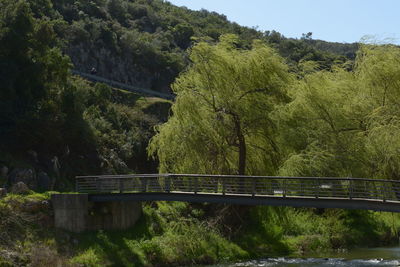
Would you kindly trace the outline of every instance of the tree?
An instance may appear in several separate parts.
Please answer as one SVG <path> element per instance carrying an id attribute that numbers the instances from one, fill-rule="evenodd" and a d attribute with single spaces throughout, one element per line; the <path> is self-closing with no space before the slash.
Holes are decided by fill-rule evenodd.
<path id="1" fill-rule="evenodd" d="M 291 103 L 277 111 L 282 139 L 281 148 L 285 147 L 287 157 L 280 169 L 281 175 L 300 176 L 341 176 L 400 179 L 400 107 L 398 99 L 400 98 L 400 48 L 393 46 L 383 46 L 363 45 L 360 50 L 356 59 L 354 70 L 349 71 L 347 65 L 333 67 L 333 71 L 316 71 L 309 73 L 299 82 L 290 95 L 292 99 Z"/>
<path id="2" fill-rule="evenodd" d="M 309 73 L 295 85 L 290 93 L 292 101 L 288 104 L 275 113 L 280 126 L 279 132 L 282 139 L 279 146 L 285 151 L 286 159 L 280 169 L 280 174 L 287 176 L 359 176 L 362 169 L 360 165 L 364 154 L 357 154 L 362 146 L 362 140 L 357 136 L 363 129 L 362 119 L 354 108 L 354 101 L 358 90 L 357 81 L 353 73 L 347 71 L 343 68 L 338 66 L 332 71 L 316 71 Z"/>
<path id="3" fill-rule="evenodd" d="M 359 95 L 354 106 L 363 113 L 366 127 L 365 136 L 365 147 L 367 155 L 366 167 L 371 177 L 376 177 L 392 179 L 400 179 L 400 101 L 400 48 L 392 45 L 377 46 L 373 45 L 364 45 L 358 52 L 356 64 L 356 76 L 359 81 Z"/>
<path id="4" fill-rule="evenodd" d="M 275 125 L 269 116 L 276 106 L 287 101 L 286 88 L 292 79 L 282 58 L 278 56 L 274 50 L 258 41 L 254 42 L 251 50 L 241 50 L 236 48 L 238 41 L 237 37 L 233 35 L 223 35 L 217 45 L 211 45 L 203 42 L 198 44 L 192 49 L 190 57 L 192 64 L 188 71 L 182 74 L 173 85 L 173 89 L 177 96 L 176 101 L 172 108 L 172 115 L 167 123 L 158 128 L 158 133 L 151 141 L 148 153 L 159 156 L 161 172 L 233 173 L 238 174 L 274 174 L 278 164 L 280 153 L 275 141 Z"/>
<path id="5" fill-rule="evenodd" d="M 306 40 L 312 40 L 312 32 L 307 32 L 309 33 L 303 33 L 301 39 Z"/>
<path id="6" fill-rule="evenodd" d="M 48 107 L 54 106 L 54 101 L 50 100 L 52 95 L 63 87 L 67 80 L 70 64 L 69 58 L 62 55 L 61 51 L 56 47 L 57 43 L 56 37 L 51 24 L 49 21 L 34 18 L 29 5 L 26 1 L 3 1 L 0 5 L 0 78 L 2 82 L 0 93 L 0 107 L 2 111 L 0 117 L 0 124 L 9 130 L 4 132 L 8 138 L 18 139 L 16 143 L 21 144 L 23 140 L 29 142 L 29 138 L 22 136 L 24 132 L 31 136 L 36 133 L 31 127 L 28 132 L 26 122 L 29 126 L 35 121 L 39 121 L 39 114 Z"/>
<path id="7" fill-rule="evenodd" d="M 177 24 L 173 29 L 173 33 L 176 44 L 180 47 L 184 49 L 188 48 L 190 46 L 191 38 L 194 34 L 194 31 L 192 27 L 188 24 Z"/>
<path id="8" fill-rule="evenodd" d="M 117 20 L 121 23 L 124 23 L 126 18 L 126 9 L 123 5 L 123 2 L 120 0 L 110 0 L 108 3 L 108 10 L 111 16 Z"/>

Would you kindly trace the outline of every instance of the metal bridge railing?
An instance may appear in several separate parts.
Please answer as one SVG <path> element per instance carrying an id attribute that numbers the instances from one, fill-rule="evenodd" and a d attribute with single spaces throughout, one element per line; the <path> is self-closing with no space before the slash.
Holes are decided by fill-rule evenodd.
<path id="1" fill-rule="evenodd" d="M 386 201 L 400 201 L 400 181 L 375 179 L 351 178 L 323 177 L 290 177 L 256 176 L 214 175 L 184 174 L 135 174 L 133 175 L 113 175 L 91 176 L 78 176 L 76 179 L 76 191 L 80 193 L 98 194 L 99 193 L 137 193 L 141 192 L 154 193 L 189 193 L 196 194 L 203 193 L 225 195 L 267 196 L 282 197 L 301 197 L 339 199 L 366 199 Z"/>

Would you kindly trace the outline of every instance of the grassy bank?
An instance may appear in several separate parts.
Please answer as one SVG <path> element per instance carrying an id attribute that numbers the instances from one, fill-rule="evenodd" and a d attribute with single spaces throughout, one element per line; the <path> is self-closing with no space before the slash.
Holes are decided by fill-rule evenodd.
<path id="1" fill-rule="evenodd" d="M 126 231 L 105 231 L 91 232 L 75 237 L 80 240 L 78 247 L 78 255 L 72 259 L 72 262 L 92 266 L 106 262 L 122 266 L 142 266 L 189 265 L 199 263 L 205 264 L 220 261 L 229 261 L 239 258 L 247 258 L 248 254 L 237 245 L 222 237 L 216 229 L 212 229 L 199 219 L 203 212 L 198 209 L 192 209 L 187 203 L 172 203 L 159 202 L 144 206 L 143 215 L 135 227 Z"/>
<path id="2" fill-rule="evenodd" d="M 338 249 L 347 249 L 357 247 L 369 247 L 389 245 L 397 241 L 398 229 L 400 228 L 399 215 L 391 213 L 354 210 L 328 209 L 306 209 L 258 207 L 251 210 L 249 219 L 249 223 L 244 230 L 235 241 L 244 249 L 250 253 L 251 257 L 261 257 L 267 254 L 272 255 L 301 255 L 310 252 L 321 252 Z"/>
<path id="3" fill-rule="evenodd" d="M 397 235 L 400 228 L 400 216 L 396 214 L 361 211 L 302 209 L 261 207 L 240 207 L 208 205 L 192 205 L 176 202 L 172 203 L 160 202 L 144 205 L 143 215 L 135 227 L 125 231 L 97 231 L 75 234 L 54 229 L 52 225 L 52 214 L 48 193 L 44 194 L 32 194 L 24 196 L 10 195 L 0 200 L 0 266 L 21 266 L 29 264 L 33 266 L 54 266 L 58 264 L 65 266 L 168 266 L 207 264 L 278 255 L 300 255 L 304 253 L 337 249 L 344 249 L 360 246 L 376 246 L 387 245 L 397 241 Z"/>

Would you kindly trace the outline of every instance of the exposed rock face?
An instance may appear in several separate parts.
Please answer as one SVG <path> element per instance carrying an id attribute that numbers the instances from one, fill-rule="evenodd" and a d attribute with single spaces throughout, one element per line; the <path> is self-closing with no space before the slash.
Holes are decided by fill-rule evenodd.
<path id="1" fill-rule="evenodd" d="M 33 150 L 29 150 L 27 153 L 29 156 L 32 162 L 37 163 L 38 163 L 38 154 L 37 152 Z"/>
<path id="2" fill-rule="evenodd" d="M 22 182 L 19 182 L 15 184 L 11 187 L 11 193 L 16 194 L 28 194 L 30 193 L 30 189 L 29 188 L 26 184 Z"/>
<path id="3" fill-rule="evenodd" d="M 107 79 L 145 88 L 151 88 L 154 74 L 152 73 L 145 73 L 139 70 L 130 57 L 126 55 L 125 57 L 119 57 L 107 49 L 94 47 L 88 48 L 86 44 L 79 44 L 74 46 L 70 46 L 67 52 L 75 66 L 76 69 L 83 72 L 89 73 L 91 68 L 95 67 L 98 73 L 95 74 Z"/>
<path id="4" fill-rule="evenodd" d="M 9 174 L 8 179 L 8 183 L 11 185 L 15 185 L 21 181 L 24 185 L 33 189 L 37 189 L 37 184 L 35 176 L 35 172 L 31 169 L 20 168 L 16 168 Z"/>
<path id="5" fill-rule="evenodd" d="M 4 188 L 0 188 L 0 199 L 6 196 L 7 192 L 8 191 Z"/>
<path id="6" fill-rule="evenodd" d="M 48 175 L 47 173 L 43 172 L 39 172 L 37 176 L 37 185 L 39 190 L 47 191 L 52 189 L 52 180 Z"/>
<path id="7" fill-rule="evenodd" d="M 0 178 L 4 178 L 8 176 L 7 175 L 9 170 L 7 166 L 1 166 L 0 169 Z"/>

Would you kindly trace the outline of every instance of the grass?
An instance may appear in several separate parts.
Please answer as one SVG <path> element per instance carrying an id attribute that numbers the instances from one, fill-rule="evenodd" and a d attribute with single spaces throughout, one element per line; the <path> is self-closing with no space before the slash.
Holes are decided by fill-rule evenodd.
<path id="1" fill-rule="evenodd" d="M 326 210 L 308 209 L 282 208 L 258 207 L 251 212 L 251 225 L 245 229 L 243 233 L 237 241 L 245 248 L 255 247 L 260 249 L 254 251 L 252 256 L 258 256 L 288 254 L 302 255 L 303 253 L 341 249 L 345 249 L 362 246 L 362 247 L 381 246 L 397 243 L 400 215 L 396 214 L 357 210 L 325 209 Z M 262 244 L 261 240 L 269 240 L 269 246 L 260 247 L 256 244 Z"/>
<path id="2" fill-rule="evenodd" d="M 119 103 L 124 104 L 130 106 L 136 106 L 140 109 L 144 110 L 155 104 L 168 104 L 168 105 L 172 104 L 172 101 L 157 97 L 145 96 L 142 95 L 137 93 L 125 90 L 116 88 L 113 88 L 109 87 L 113 90 L 111 91 L 112 99 L 117 103 Z"/>
<path id="3" fill-rule="evenodd" d="M 117 266 L 153 266 L 207 264 L 219 261 L 228 261 L 240 258 L 247 258 L 248 254 L 238 246 L 228 241 L 217 232 L 203 224 L 195 218 L 189 218 L 185 216 L 189 207 L 187 203 L 176 203 L 168 204 L 164 202 L 157 202 L 156 207 L 148 206 L 144 207 L 143 215 L 134 228 L 124 231 L 105 231 L 89 232 L 75 237 L 79 239 L 79 254 L 72 259 L 72 263 L 78 263 L 87 266 L 100 266 L 106 263 Z"/>

